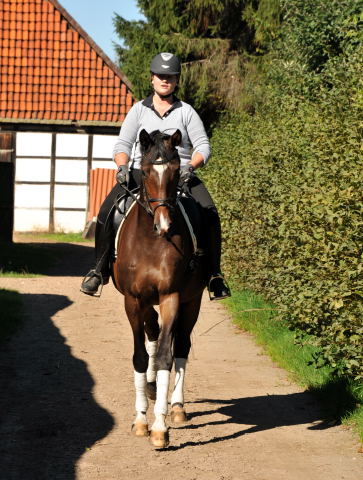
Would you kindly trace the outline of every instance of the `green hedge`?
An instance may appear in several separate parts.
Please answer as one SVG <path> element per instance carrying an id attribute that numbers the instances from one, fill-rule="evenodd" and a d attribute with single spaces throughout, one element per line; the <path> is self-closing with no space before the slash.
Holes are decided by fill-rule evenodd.
<path id="1" fill-rule="evenodd" d="M 330 2 L 330 9 L 324 9 L 324 0 L 293 1 L 289 3 L 282 35 L 265 64 L 266 73 L 255 91 L 255 115 L 242 114 L 226 118 L 214 129 L 212 141 L 213 159 L 205 174 L 205 179 L 219 207 L 224 235 L 224 269 L 234 280 L 267 296 L 283 311 L 290 326 L 300 332 L 312 335 L 321 352 L 317 361 L 333 367 L 338 373 L 358 379 L 363 379 L 363 290 L 362 267 L 363 170 L 361 113 L 363 104 L 361 81 L 363 77 L 363 51 L 361 37 L 362 16 L 357 13 L 358 3 L 351 0 Z M 311 43 L 315 37 L 318 48 L 314 49 Z M 307 37 L 306 47 L 302 40 Z"/>

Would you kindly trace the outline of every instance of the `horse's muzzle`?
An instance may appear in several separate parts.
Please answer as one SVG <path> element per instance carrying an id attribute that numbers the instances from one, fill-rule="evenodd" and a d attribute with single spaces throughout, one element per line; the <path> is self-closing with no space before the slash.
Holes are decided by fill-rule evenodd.
<path id="1" fill-rule="evenodd" d="M 159 208 L 155 213 L 154 220 L 154 229 L 159 236 L 164 237 L 167 235 L 171 224 L 171 221 L 168 210 L 163 208 Z"/>

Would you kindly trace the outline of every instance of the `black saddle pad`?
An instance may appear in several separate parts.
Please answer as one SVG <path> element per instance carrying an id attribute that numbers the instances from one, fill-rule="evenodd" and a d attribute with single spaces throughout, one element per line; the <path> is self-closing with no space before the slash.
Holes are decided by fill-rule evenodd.
<path id="1" fill-rule="evenodd" d="M 188 195 L 180 195 L 179 199 L 187 215 L 197 241 L 198 249 L 203 249 L 204 247 L 205 240 L 203 236 L 203 221 L 201 209 L 198 204 L 194 199 L 194 198 Z"/>

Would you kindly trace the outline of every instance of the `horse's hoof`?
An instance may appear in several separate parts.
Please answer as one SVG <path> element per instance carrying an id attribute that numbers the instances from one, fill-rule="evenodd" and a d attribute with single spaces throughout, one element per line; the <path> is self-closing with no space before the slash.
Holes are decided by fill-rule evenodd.
<path id="1" fill-rule="evenodd" d="M 143 423 L 134 423 L 132 426 L 132 431 L 136 437 L 142 437 L 149 436 L 148 425 Z"/>
<path id="2" fill-rule="evenodd" d="M 151 431 L 150 436 L 150 441 L 152 445 L 156 448 L 166 448 L 169 444 L 169 436 L 167 430 L 166 432 L 160 431 Z"/>
<path id="3" fill-rule="evenodd" d="M 147 397 L 151 400 L 156 400 L 156 382 L 148 382 L 146 386 L 146 391 Z"/>
<path id="4" fill-rule="evenodd" d="M 187 422 L 187 415 L 182 405 L 174 405 L 172 406 L 171 415 L 171 421 L 176 424 L 181 424 Z"/>

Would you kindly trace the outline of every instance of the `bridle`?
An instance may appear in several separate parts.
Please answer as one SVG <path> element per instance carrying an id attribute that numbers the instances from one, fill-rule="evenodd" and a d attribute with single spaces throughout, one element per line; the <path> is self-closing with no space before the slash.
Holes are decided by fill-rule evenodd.
<path id="1" fill-rule="evenodd" d="M 143 196 L 147 203 L 142 205 L 150 215 L 154 216 L 157 209 L 163 206 L 167 207 L 170 211 L 174 211 L 176 206 L 176 195 L 172 197 L 162 198 L 152 198 L 147 191 L 144 180 L 145 174 L 144 170 L 141 170 L 143 176 L 141 189 L 142 187 Z M 169 160 L 164 158 L 159 158 L 161 159 L 151 160 L 150 163 L 154 165 L 160 165 L 165 164 L 169 162 Z M 152 209 L 150 203 L 157 203 L 157 205 Z"/>

